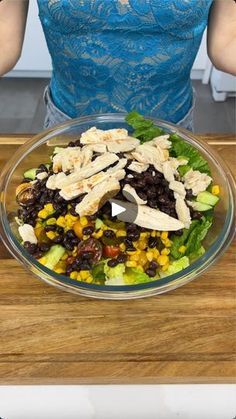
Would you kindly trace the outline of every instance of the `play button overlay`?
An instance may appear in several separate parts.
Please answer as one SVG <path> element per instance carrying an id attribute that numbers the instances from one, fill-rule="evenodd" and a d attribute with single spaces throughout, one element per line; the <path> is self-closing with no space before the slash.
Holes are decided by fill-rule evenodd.
<path id="1" fill-rule="evenodd" d="M 119 220 L 131 223 L 135 223 L 138 213 L 138 205 L 135 203 L 133 203 L 116 199 L 110 199 L 109 201 L 111 205 L 111 212 L 112 217 L 116 216 Z"/>
<path id="2" fill-rule="evenodd" d="M 126 208 L 122 205 L 112 201 L 113 200 L 110 200 L 111 206 L 111 212 L 112 217 L 114 217 L 121 214 L 122 213 L 126 211 Z"/>

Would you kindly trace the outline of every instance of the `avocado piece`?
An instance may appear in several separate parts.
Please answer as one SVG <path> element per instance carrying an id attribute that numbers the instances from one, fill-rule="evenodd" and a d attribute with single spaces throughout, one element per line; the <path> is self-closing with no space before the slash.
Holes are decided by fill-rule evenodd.
<path id="1" fill-rule="evenodd" d="M 195 202 L 191 201 L 191 205 L 194 210 L 201 212 L 207 211 L 213 208 L 211 207 L 213 206 L 199 202 Z"/>
<path id="2" fill-rule="evenodd" d="M 95 230 L 96 230 L 100 229 L 103 225 L 104 224 L 102 220 L 98 218 L 97 218 L 95 222 Z"/>
<path id="3" fill-rule="evenodd" d="M 197 196 L 196 200 L 201 203 L 204 204 L 210 205 L 211 206 L 215 206 L 218 201 L 219 201 L 219 197 L 218 197 L 207 191 L 203 191 L 205 192 L 200 192 Z"/>
<path id="4" fill-rule="evenodd" d="M 59 245 L 53 245 L 49 250 L 42 258 L 43 265 L 50 269 L 54 269 L 54 268 L 64 254 L 65 253 L 65 249 L 63 246 Z M 40 263 L 40 258 L 39 261 Z"/>
<path id="5" fill-rule="evenodd" d="M 24 171 L 24 178 L 28 178 L 32 180 L 35 180 L 36 176 L 36 172 L 37 168 L 30 168 L 32 169 L 28 169 L 25 173 Z"/>

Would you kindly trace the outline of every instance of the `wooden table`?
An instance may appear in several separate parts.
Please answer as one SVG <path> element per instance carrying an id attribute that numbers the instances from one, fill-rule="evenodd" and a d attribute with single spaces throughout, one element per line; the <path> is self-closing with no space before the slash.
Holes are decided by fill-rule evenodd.
<path id="1" fill-rule="evenodd" d="M 130 301 L 104 301 L 88 299 L 63 292 L 44 284 L 30 274 L 15 261 L 1 244 L 0 253 L 0 384 L 53 384 L 110 383 L 229 383 L 234 381 L 236 374 L 235 349 L 236 340 L 235 309 L 235 242 L 218 263 L 205 274 L 191 283 L 167 294 L 150 298 Z M 216 135 L 203 138 L 217 150 L 235 173 L 236 138 L 231 135 L 221 136 Z M 16 149 L 28 136 L 0 136 L 0 168 Z"/>

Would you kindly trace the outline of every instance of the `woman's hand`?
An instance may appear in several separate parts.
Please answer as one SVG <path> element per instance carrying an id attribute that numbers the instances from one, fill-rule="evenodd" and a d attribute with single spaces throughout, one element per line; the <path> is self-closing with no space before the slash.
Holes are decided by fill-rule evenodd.
<path id="1" fill-rule="evenodd" d="M 233 0 L 215 0 L 212 5 L 210 12 L 208 28 L 208 54 L 214 66 L 219 70 L 236 75 L 236 2 Z"/>
<path id="2" fill-rule="evenodd" d="M 24 38 L 25 29 L 28 7 L 28 0 L 2 0 L 0 3 L 0 76 L 1 76 L 11 70 L 15 65 L 20 57 Z"/>

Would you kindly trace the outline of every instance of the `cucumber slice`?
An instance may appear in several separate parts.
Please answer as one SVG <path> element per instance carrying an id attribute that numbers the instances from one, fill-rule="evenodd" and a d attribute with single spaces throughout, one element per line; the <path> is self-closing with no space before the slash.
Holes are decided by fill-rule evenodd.
<path id="1" fill-rule="evenodd" d="M 28 178 L 32 180 L 35 180 L 36 176 L 36 171 L 37 169 L 36 168 L 32 168 L 30 169 L 25 172 L 24 173 L 24 178 Z"/>
<path id="2" fill-rule="evenodd" d="M 218 201 L 219 201 L 219 197 L 218 197 L 207 191 L 203 192 L 200 192 L 197 196 L 197 200 L 198 202 L 212 206 L 215 206 Z"/>
<path id="3" fill-rule="evenodd" d="M 53 245 L 50 249 L 43 257 L 44 260 L 45 258 L 44 266 L 45 266 L 50 269 L 53 269 L 55 266 L 59 261 L 64 254 L 65 253 L 65 249 L 63 246 L 59 245 Z M 40 258 L 39 261 L 40 263 Z"/>
<path id="4" fill-rule="evenodd" d="M 195 202 L 191 201 L 191 205 L 194 210 L 201 212 L 207 211 L 212 209 L 212 206 L 210 205 L 199 202 Z"/>

